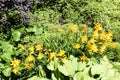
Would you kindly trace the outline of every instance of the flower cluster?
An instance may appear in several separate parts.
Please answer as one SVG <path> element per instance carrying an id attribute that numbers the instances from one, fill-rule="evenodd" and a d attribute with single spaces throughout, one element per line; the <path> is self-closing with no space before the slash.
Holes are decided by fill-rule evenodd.
<path id="1" fill-rule="evenodd" d="M 112 41 L 113 34 L 111 33 L 113 32 L 109 32 L 102 28 L 100 24 L 96 24 L 92 29 L 87 27 L 86 25 L 80 28 L 76 25 L 71 25 L 66 29 L 62 29 L 58 28 L 56 31 L 58 34 L 55 35 L 58 37 L 58 35 L 62 37 L 56 38 L 52 38 L 50 42 L 49 46 L 48 48 L 46 43 L 49 41 L 44 42 L 44 43 L 33 46 L 26 48 L 22 45 L 20 45 L 19 50 L 21 56 L 22 54 L 23 58 L 19 59 L 15 58 L 12 62 L 11 64 L 13 68 L 13 71 L 15 74 L 20 71 L 19 67 L 22 67 L 22 69 L 31 70 L 36 66 L 41 65 L 46 65 L 52 61 L 56 58 L 58 59 L 58 62 L 64 64 L 67 59 L 69 59 L 69 55 L 77 56 L 80 61 L 84 61 L 88 60 L 88 56 L 86 55 L 90 55 L 91 56 L 97 53 L 101 55 L 106 51 L 108 47 L 113 48 L 117 47 L 116 46 L 116 43 Z M 58 41 L 56 42 L 51 43 L 51 41 Z M 53 47 L 56 46 L 57 44 L 57 47 Z M 88 30 L 91 29 L 90 31 Z M 65 44 L 62 44 L 63 43 Z M 60 49 L 57 49 L 58 48 Z M 52 50 L 53 49 L 55 50 Z"/>

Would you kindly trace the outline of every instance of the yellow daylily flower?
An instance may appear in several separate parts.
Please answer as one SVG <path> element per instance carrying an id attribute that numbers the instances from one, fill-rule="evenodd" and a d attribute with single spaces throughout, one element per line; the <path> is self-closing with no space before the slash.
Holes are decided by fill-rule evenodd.
<path id="1" fill-rule="evenodd" d="M 96 42 L 97 41 L 93 38 L 91 39 L 86 43 L 88 44 L 92 44 Z"/>
<path id="2" fill-rule="evenodd" d="M 97 25 L 96 23 L 94 28 L 96 29 L 94 30 L 101 30 L 102 28 L 98 22 Z"/>
<path id="3" fill-rule="evenodd" d="M 106 47 L 106 45 L 102 45 L 102 47 L 101 45 L 99 51 L 100 53 L 101 54 L 105 51 Z"/>
<path id="4" fill-rule="evenodd" d="M 88 30 L 86 29 L 87 27 L 88 26 L 84 25 L 81 30 L 81 32 L 86 32 Z"/>
<path id="5" fill-rule="evenodd" d="M 104 40 L 106 33 L 104 29 L 100 34 L 101 35 L 99 35 L 101 40 Z"/>
<path id="6" fill-rule="evenodd" d="M 80 44 L 77 44 L 77 43 L 73 45 L 73 49 L 79 49 L 80 48 Z"/>
<path id="7" fill-rule="evenodd" d="M 98 39 L 99 35 L 98 31 L 96 30 L 92 32 L 93 38 Z"/>
<path id="8" fill-rule="evenodd" d="M 40 44 L 35 46 L 36 50 L 36 51 L 41 50 L 43 49 L 43 45 Z"/>
<path id="9" fill-rule="evenodd" d="M 62 63 L 66 63 L 64 62 L 68 59 L 65 57 L 64 57 L 62 58 L 61 59 Z"/>
<path id="10" fill-rule="evenodd" d="M 98 50 L 97 45 L 95 44 L 87 44 L 88 51 L 91 52 L 97 52 Z"/>
<path id="11" fill-rule="evenodd" d="M 63 57 L 61 56 L 65 55 L 65 51 L 64 50 L 60 50 L 60 52 L 56 55 L 59 57 Z"/>
<path id="12" fill-rule="evenodd" d="M 62 32 L 62 29 L 57 29 L 57 32 Z"/>
<path id="13" fill-rule="evenodd" d="M 81 36 L 81 39 L 83 43 L 87 41 L 87 36 Z"/>
<path id="14" fill-rule="evenodd" d="M 19 71 L 19 67 L 13 67 L 13 70 L 12 70 L 15 74 Z"/>
<path id="15" fill-rule="evenodd" d="M 73 25 L 69 26 L 69 29 L 73 32 L 77 32 L 78 30 L 78 26 L 76 25 Z"/>
<path id="16" fill-rule="evenodd" d="M 51 53 L 50 54 L 49 61 L 53 60 L 56 56 L 56 54 L 57 53 L 53 52 Z"/>
<path id="17" fill-rule="evenodd" d="M 38 59 L 42 59 L 44 56 L 44 54 L 40 53 L 38 55 Z"/>
<path id="18" fill-rule="evenodd" d="M 29 63 L 25 62 L 24 64 L 25 68 L 28 68 L 26 69 L 31 70 L 34 65 L 33 63 Z"/>
<path id="19" fill-rule="evenodd" d="M 34 47 L 31 47 L 29 48 L 30 54 L 33 54 L 35 49 Z"/>
<path id="20" fill-rule="evenodd" d="M 21 44 L 19 50 L 22 51 L 26 48 L 22 45 Z"/>
<path id="21" fill-rule="evenodd" d="M 88 58 L 84 55 L 82 56 L 80 56 L 80 58 L 82 61 L 86 61 L 87 59 Z"/>
<path id="22" fill-rule="evenodd" d="M 26 59 L 27 62 L 30 62 L 35 61 L 35 57 L 33 55 L 29 55 Z"/>
<path id="23" fill-rule="evenodd" d="M 117 44 L 115 43 L 111 43 L 110 47 L 113 48 L 115 48 Z"/>
<path id="24" fill-rule="evenodd" d="M 20 64 L 20 60 L 18 59 L 14 59 L 16 60 L 13 60 L 11 66 L 12 64 L 14 68 L 15 67 L 19 65 Z"/>

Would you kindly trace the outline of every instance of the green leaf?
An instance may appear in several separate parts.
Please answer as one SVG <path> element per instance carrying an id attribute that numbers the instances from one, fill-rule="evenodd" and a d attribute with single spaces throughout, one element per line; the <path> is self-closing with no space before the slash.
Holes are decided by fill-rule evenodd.
<path id="1" fill-rule="evenodd" d="M 117 53 L 120 53 L 120 43 L 117 43 L 117 45 L 115 49 Z"/>
<path id="2" fill-rule="evenodd" d="M 36 35 L 41 34 L 42 34 L 43 30 L 42 28 L 37 28 L 35 33 Z"/>
<path id="3" fill-rule="evenodd" d="M 28 33 L 29 32 L 33 32 L 37 35 L 42 33 L 43 31 L 42 27 L 39 27 L 35 25 L 35 26 L 31 28 L 31 27 L 26 29 Z"/>
<path id="4" fill-rule="evenodd" d="M 9 67 L 8 66 L 1 72 L 7 77 L 11 75 L 11 67 Z"/>
<path id="5" fill-rule="evenodd" d="M 78 72 L 74 75 L 73 80 L 83 80 L 84 76 L 83 76 L 82 72 Z"/>
<path id="6" fill-rule="evenodd" d="M 66 67 L 61 65 L 58 65 L 58 70 L 66 76 L 69 76 L 69 72 L 68 74 Z"/>
<path id="7" fill-rule="evenodd" d="M 75 70 L 71 62 L 72 61 L 67 60 L 62 67 L 60 64 L 58 67 L 59 71 L 65 75 L 66 76 L 73 76 L 75 74 Z"/>
<path id="8" fill-rule="evenodd" d="M 91 71 L 92 75 L 99 74 L 103 74 L 106 70 L 107 67 L 101 64 L 97 64 L 94 66 L 92 66 Z"/>
<path id="9" fill-rule="evenodd" d="M 41 65 L 38 66 L 39 70 L 39 76 L 43 77 L 44 76 L 46 75 Z"/>
<path id="10" fill-rule="evenodd" d="M 57 80 L 57 79 L 54 74 L 53 72 L 52 74 L 52 80 Z"/>
<path id="11" fill-rule="evenodd" d="M 86 63 L 84 62 L 79 62 L 78 65 L 78 70 L 82 71 L 83 70 L 86 68 Z"/>
<path id="12" fill-rule="evenodd" d="M 1 55 L 1 58 L 8 63 L 10 63 L 12 59 L 11 60 L 11 55 L 9 53 L 5 53 Z"/>
<path id="13" fill-rule="evenodd" d="M 50 62 L 47 66 L 48 69 L 52 71 L 57 69 L 58 63 L 58 58 L 55 58 L 54 60 Z"/>
<path id="14" fill-rule="evenodd" d="M 65 66 L 70 76 L 73 76 L 75 74 L 75 70 L 70 60 L 69 62 L 68 59 L 65 63 Z"/>
<path id="15" fill-rule="evenodd" d="M 103 59 L 105 62 L 109 62 L 109 61 L 106 55 L 105 57 L 104 55 Z"/>
<path id="16" fill-rule="evenodd" d="M 105 77 L 106 76 L 113 77 L 115 76 L 115 70 L 113 69 L 109 69 L 106 73 Z"/>
<path id="17" fill-rule="evenodd" d="M 34 76 L 28 79 L 26 80 L 49 80 L 47 78 L 37 77 L 39 76 Z"/>
<path id="18" fill-rule="evenodd" d="M 21 33 L 22 34 L 26 33 L 25 32 L 25 27 L 23 26 L 22 28 L 18 29 Z"/>
<path id="19" fill-rule="evenodd" d="M 76 70 L 78 69 L 78 65 L 77 58 L 74 58 L 71 63 L 73 64 L 71 65 L 75 68 L 73 69 Z"/>
<path id="20" fill-rule="evenodd" d="M 4 64 L 0 63 L 0 70 L 1 72 L 4 67 Z"/>
<path id="21" fill-rule="evenodd" d="M 12 32 L 12 36 L 14 41 L 19 41 L 20 40 L 21 32 L 17 30 L 13 30 Z"/>
<path id="22" fill-rule="evenodd" d="M 52 60 L 47 66 L 48 69 L 52 71 L 54 70 L 54 62 Z"/>
<path id="23" fill-rule="evenodd" d="M 25 42 L 29 42 L 30 41 L 30 37 L 29 36 L 25 36 L 23 41 Z"/>
<path id="24" fill-rule="evenodd" d="M 2 44 L 1 48 L 3 49 L 3 53 L 9 53 L 10 55 L 14 54 L 13 49 L 14 48 L 13 45 L 9 44 L 11 43 L 5 42 L 2 41 L 1 44 Z"/>
<path id="25" fill-rule="evenodd" d="M 74 75 L 73 80 L 95 80 L 91 78 L 90 79 L 89 75 L 83 72 L 78 72 Z"/>

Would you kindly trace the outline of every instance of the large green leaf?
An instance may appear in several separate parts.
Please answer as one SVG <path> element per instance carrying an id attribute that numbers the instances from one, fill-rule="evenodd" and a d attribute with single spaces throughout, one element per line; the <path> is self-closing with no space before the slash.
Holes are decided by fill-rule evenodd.
<path id="1" fill-rule="evenodd" d="M 65 66 L 59 65 L 58 66 L 58 70 L 66 76 L 69 76 L 69 74 Z"/>
<path id="2" fill-rule="evenodd" d="M 65 62 L 65 66 L 70 76 L 73 76 L 75 74 L 75 70 L 71 62 L 71 60 L 70 62 L 69 60 Z"/>
<path id="3" fill-rule="evenodd" d="M 74 75 L 73 80 L 84 80 L 84 74 L 83 76 L 82 72 L 78 72 Z"/>
<path id="4" fill-rule="evenodd" d="M 96 79 L 90 78 L 88 74 L 83 72 L 78 72 L 74 75 L 73 80 L 94 80 Z"/>
<path id="5" fill-rule="evenodd" d="M 1 48 L 3 49 L 3 53 L 9 53 L 9 55 L 14 54 L 13 49 L 14 48 L 13 45 L 12 45 L 8 42 L 0 41 L 1 45 L 2 44 Z"/>
<path id="6" fill-rule="evenodd" d="M 0 63 L 0 70 L 1 72 L 4 67 L 4 64 Z"/>
<path id="7" fill-rule="evenodd" d="M 74 66 L 74 70 L 77 70 L 78 69 L 78 65 L 77 58 L 75 58 L 71 61 L 73 68 Z"/>
<path id="8" fill-rule="evenodd" d="M 22 33 L 20 34 L 25 34 L 25 27 L 23 26 L 24 27 L 17 29 Z"/>
<path id="9" fill-rule="evenodd" d="M 67 60 L 62 67 L 62 65 L 59 65 L 58 67 L 59 71 L 65 75 L 66 76 L 73 76 L 75 74 L 75 70 L 70 60 Z"/>
<path id="10" fill-rule="evenodd" d="M 1 58 L 8 63 L 10 63 L 12 59 L 11 60 L 11 55 L 9 53 L 5 53 L 1 55 Z"/>
<path id="11" fill-rule="evenodd" d="M 78 70 L 82 71 L 83 70 L 86 68 L 86 63 L 84 62 L 79 62 L 78 65 Z"/>
<path id="12" fill-rule="evenodd" d="M 58 58 L 54 58 L 54 60 L 50 62 L 47 66 L 48 69 L 52 71 L 57 69 L 58 65 Z"/>
<path id="13" fill-rule="evenodd" d="M 28 79 L 26 80 L 49 80 L 47 78 L 37 77 L 39 76 L 34 76 Z"/>
<path id="14" fill-rule="evenodd" d="M 43 31 L 42 27 L 38 27 L 36 24 L 34 27 L 30 27 L 26 29 L 28 33 L 29 32 L 34 32 L 37 36 L 37 34 L 41 34 Z"/>
<path id="15" fill-rule="evenodd" d="M 108 69 L 110 70 L 106 71 L 104 75 L 101 75 L 102 79 L 103 80 L 119 80 L 120 78 L 120 73 L 118 72 L 114 69 Z"/>
<path id="16" fill-rule="evenodd" d="M 104 65 L 100 64 L 96 64 L 95 66 L 92 66 L 91 71 L 92 75 L 99 74 L 101 74 L 105 72 L 106 71 L 106 67 Z"/>
<path id="17" fill-rule="evenodd" d="M 23 41 L 26 42 L 30 42 L 30 36 L 25 36 Z"/>
<path id="18" fill-rule="evenodd" d="M 21 36 L 21 32 L 17 30 L 13 30 L 12 32 L 12 36 L 14 41 L 19 41 Z"/>
<path id="19" fill-rule="evenodd" d="M 36 35 L 41 34 L 42 34 L 43 30 L 42 28 L 37 28 L 35 33 Z"/>
<path id="20" fill-rule="evenodd" d="M 11 67 L 6 66 L 2 72 L 6 77 L 10 76 L 11 74 Z"/>

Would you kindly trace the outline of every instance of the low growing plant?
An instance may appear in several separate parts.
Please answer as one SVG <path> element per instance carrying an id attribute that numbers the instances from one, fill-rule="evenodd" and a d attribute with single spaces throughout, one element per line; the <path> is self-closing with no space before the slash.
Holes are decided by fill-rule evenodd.
<path id="1" fill-rule="evenodd" d="M 63 80 L 67 79 L 70 80 L 82 80 L 80 79 L 89 80 L 101 79 L 103 80 L 112 78 L 114 79 L 118 79 L 119 74 L 117 71 L 104 55 L 106 55 L 106 53 L 109 53 L 116 48 L 117 43 L 112 41 L 112 36 L 113 38 L 112 32 L 109 32 L 104 29 L 100 24 L 95 24 L 94 28 L 90 28 L 85 25 L 81 27 L 72 24 L 67 27 L 61 28 L 57 28 L 49 35 L 45 35 L 48 33 L 44 33 L 41 38 L 41 43 L 29 46 L 21 44 L 17 47 L 16 48 L 12 47 L 13 46 L 8 43 L 4 42 L 4 44 L 1 40 L 1 46 L 2 52 L 0 57 L 1 59 L 0 66 L 1 64 L 1 74 L 1 78 L 8 79 L 21 79 L 19 80 L 28 79 L 45 79 L 49 79 L 58 80 L 56 79 Z M 10 47 L 9 49 L 5 47 Z"/>

